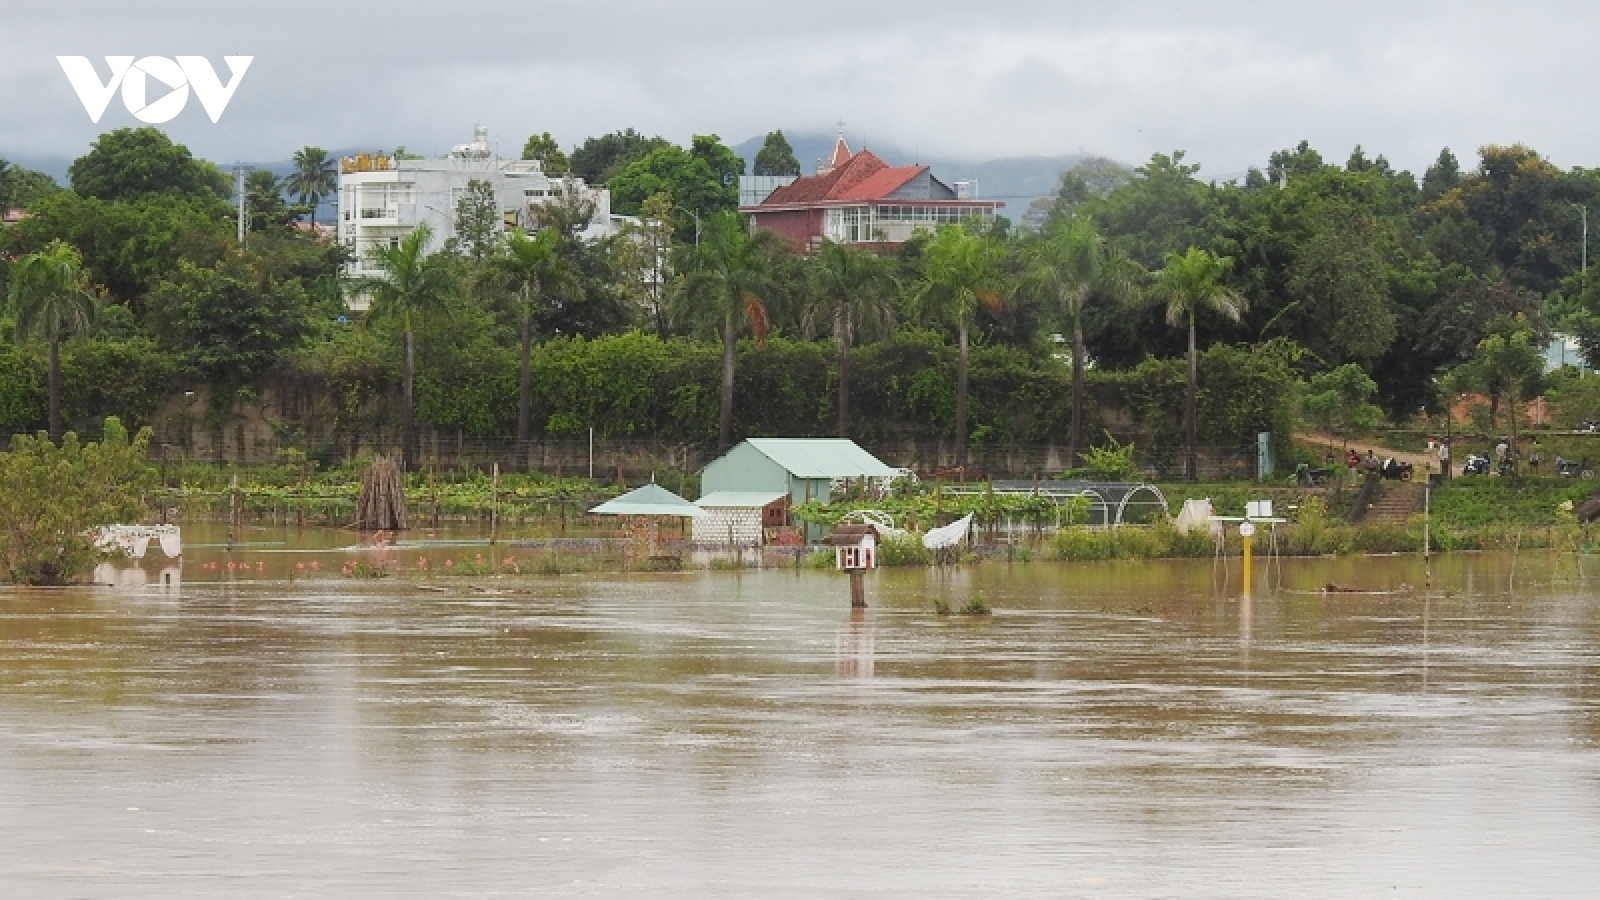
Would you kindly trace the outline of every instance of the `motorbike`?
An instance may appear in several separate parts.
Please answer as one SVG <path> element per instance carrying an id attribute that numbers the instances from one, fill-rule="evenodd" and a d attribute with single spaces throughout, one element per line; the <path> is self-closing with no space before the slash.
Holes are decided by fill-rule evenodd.
<path id="1" fill-rule="evenodd" d="M 1401 481 L 1411 479 L 1414 469 L 1413 464 L 1406 462 L 1398 462 L 1393 457 L 1385 458 L 1380 468 L 1380 477 L 1385 480 L 1394 480 Z"/>
<path id="2" fill-rule="evenodd" d="M 1290 477 L 1289 484 L 1299 486 L 1315 486 L 1325 484 L 1332 472 L 1330 468 L 1311 468 L 1307 463 L 1299 463 L 1295 471 Z"/>
<path id="3" fill-rule="evenodd" d="M 1557 474 L 1562 477 L 1573 478 L 1591 479 L 1595 476 L 1593 469 L 1589 467 L 1586 460 L 1579 462 L 1565 459 L 1558 457 L 1555 464 Z"/>
<path id="4" fill-rule="evenodd" d="M 1486 455 L 1478 454 L 1469 454 L 1462 468 L 1462 475 L 1488 475 L 1490 470 L 1490 461 Z"/>

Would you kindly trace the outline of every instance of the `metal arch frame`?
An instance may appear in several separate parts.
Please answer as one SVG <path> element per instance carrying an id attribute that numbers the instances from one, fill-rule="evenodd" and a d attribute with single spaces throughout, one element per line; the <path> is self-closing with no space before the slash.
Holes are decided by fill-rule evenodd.
<path id="1" fill-rule="evenodd" d="M 1147 491 L 1153 493 L 1161 508 L 1170 516 L 1169 507 L 1163 494 L 1157 486 L 1151 483 L 1142 483 L 1127 492 L 1118 504 L 1115 527 L 1120 527 L 1123 523 L 1123 515 L 1131 499 L 1143 491 Z"/>

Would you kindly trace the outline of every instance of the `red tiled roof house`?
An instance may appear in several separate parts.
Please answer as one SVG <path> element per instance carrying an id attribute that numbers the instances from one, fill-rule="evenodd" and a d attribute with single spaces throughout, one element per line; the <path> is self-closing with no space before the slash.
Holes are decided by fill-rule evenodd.
<path id="1" fill-rule="evenodd" d="M 801 177 L 771 193 L 758 205 L 740 207 L 740 211 L 750 216 L 753 229 L 774 232 L 806 252 L 813 250 L 824 240 L 889 248 L 904 242 L 919 230 L 931 232 L 940 224 L 960 223 L 974 217 L 985 222 L 992 221 L 1001 202 L 974 199 L 968 185 L 959 181 L 954 188 L 935 178 L 927 165 L 892 167 L 866 149 L 852 155 L 840 136 L 829 159 L 814 175 Z"/>

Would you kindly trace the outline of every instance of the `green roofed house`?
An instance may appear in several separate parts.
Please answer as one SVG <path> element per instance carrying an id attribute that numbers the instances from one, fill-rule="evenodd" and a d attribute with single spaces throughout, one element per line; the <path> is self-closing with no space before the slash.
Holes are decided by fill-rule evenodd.
<path id="1" fill-rule="evenodd" d="M 899 473 L 847 438 L 750 438 L 733 447 L 728 453 L 707 465 L 702 472 L 702 497 L 695 502 L 709 514 L 694 520 L 693 541 L 698 544 L 753 546 L 763 544 L 768 529 L 788 525 L 788 507 L 815 500 L 827 501 L 835 482 L 847 479 L 896 477 Z"/>

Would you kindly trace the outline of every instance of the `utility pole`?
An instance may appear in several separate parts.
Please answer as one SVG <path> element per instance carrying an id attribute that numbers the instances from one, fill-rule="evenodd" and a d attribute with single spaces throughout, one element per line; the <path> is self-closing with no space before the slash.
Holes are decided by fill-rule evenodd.
<path id="1" fill-rule="evenodd" d="M 1587 209 L 1586 205 L 1579 205 L 1582 218 L 1581 268 L 1581 275 L 1583 284 L 1586 288 L 1587 252 Z"/>
<path id="2" fill-rule="evenodd" d="M 237 197 L 237 240 L 240 245 L 244 246 L 247 227 L 247 198 L 245 188 L 245 168 L 241 165 L 236 165 Z"/>

